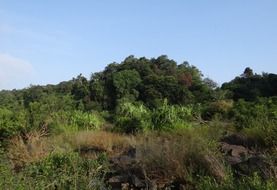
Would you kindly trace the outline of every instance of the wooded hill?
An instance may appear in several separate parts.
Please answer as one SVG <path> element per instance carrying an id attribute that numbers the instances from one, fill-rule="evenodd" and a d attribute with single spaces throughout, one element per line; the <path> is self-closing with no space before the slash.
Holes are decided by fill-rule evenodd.
<path id="1" fill-rule="evenodd" d="M 276 180 L 277 162 L 276 150 L 277 142 L 277 75 L 273 73 L 256 74 L 248 67 L 234 79 L 219 86 L 212 79 L 204 78 L 200 70 L 186 62 L 179 64 L 163 55 L 157 58 L 150 58 L 129 56 L 122 63 L 111 63 L 101 72 L 93 73 L 89 79 L 81 75 L 71 80 L 62 82 L 56 85 L 35 85 L 19 90 L 0 90 L 0 150 L 1 170 L 5 171 L 0 177 L 0 187 L 6 189 L 22 187 L 21 189 L 45 188 L 56 189 L 67 189 L 73 187 L 72 181 L 83 189 L 100 189 L 112 185 L 115 175 L 112 171 L 119 175 L 132 171 L 134 166 L 115 162 L 114 155 L 119 160 L 128 153 L 127 157 L 136 163 L 142 163 L 144 176 L 127 176 L 126 180 L 118 181 L 120 185 L 127 183 L 133 187 L 137 187 L 131 179 L 136 178 L 145 189 L 150 180 L 166 186 L 183 186 L 189 189 L 262 189 L 277 188 Z M 89 186 L 92 179 L 97 181 L 98 186 Z M 124 165 L 119 171 L 115 163 Z M 92 160 L 89 151 L 94 151 Z M 129 152 L 137 152 L 131 156 Z M 253 159 L 257 160 L 251 165 Z M 108 163 L 114 163 L 112 167 Z"/>

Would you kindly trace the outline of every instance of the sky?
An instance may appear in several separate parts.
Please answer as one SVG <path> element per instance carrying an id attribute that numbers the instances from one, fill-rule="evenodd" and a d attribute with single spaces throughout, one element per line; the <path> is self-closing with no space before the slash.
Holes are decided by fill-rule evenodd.
<path id="1" fill-rule="evenodd" d="M 201 70 L 205 77 L 209 77 L 220 84 L 231 80 L 236 76 L 240 75 L 246 67 L 250 67 L 257 73 L 266 72 L 277 73 L 277 0 L 271 0 L 176 0 L 59 0 L 0 0 L 0 89 L 18 89 L 34 85 L 56 84 L 62 81 L 69 80 L 81 73 L 88 78 L 92 73 L 102 71 L 109 63 L 122 61 L 129 55 L 151 58 L 161 55 L 166 55 L 180 63 L 187 61 Z"/>

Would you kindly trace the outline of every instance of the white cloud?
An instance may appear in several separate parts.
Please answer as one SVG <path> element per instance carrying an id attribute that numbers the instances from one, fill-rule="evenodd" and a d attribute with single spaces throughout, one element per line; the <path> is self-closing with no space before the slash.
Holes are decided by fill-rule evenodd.
<path id="1" fill-rule="evenodd" d="M 3 53 L 0 53 L 0 89 L 6 89 L 21 88 L 25 87 L 30 84 L 31 80 L 34 76 L 35 71 L 34 70 L 33 66 L 27 61 L 19 58 L 17 58 L 11 55 Z"/>

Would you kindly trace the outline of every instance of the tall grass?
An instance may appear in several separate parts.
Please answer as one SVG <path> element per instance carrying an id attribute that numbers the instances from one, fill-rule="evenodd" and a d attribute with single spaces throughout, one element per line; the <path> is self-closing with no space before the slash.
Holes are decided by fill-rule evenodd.
<path id="1" fill-rule="evenodd" d="M 39 190 L 44 189 L 61 189 L 59 190 L 68 189 L 91 189 L 100 190 L 107 189 L 104 183 L 104 179 L 105 175 L 108 170 L 108 164 L 105 155 L 101 155 L 95 160 L 90 160 L 81 158 L 77 153 L 58 154 L 56 153 L 48 156 L 41 160 L 26 166 L 26 167 L 19 172 L 15 174 L 8 165 L 4 165 L 1 161 L 0 166 L 1 171 L 0 182 L 0 189 L 8 189 L 6 190 L 20 189 L 24 190 L 31 189 L 35 189 Z"/>
<path id="2" fill-rule="evenodd" d="M 224 179 L 225 175 L 225 169 L 223 163 L 223 159 L 219 153 L 218 155 L 218 147 L 216 139 L 212 139 L 215 135 L 210 133 L 209 128 L 203 128 L 190 128 L 179 130 L 172 132 L 151 133 L 141 137 L 138 141 L 137 146 L 138 159 L 142 163 L 150 178 L 154 179 L 157 178 L 170 181 L 173 179 L 182 181 L 183 183 L 199 175 L 208 175 L 220 180 Z"/>
<path id="3" fill-rule="evenodd" d="M 215 180 L 212 178 L 208 176 L 202 176 L 197 180 L 196 185 L 196 189 L 201 190 L 276 190 L 277 188 L 277 184 L 275 180 L 271 179 L 267 180 L 263 180 L 257 173 L 255 173 L 251 176 L 245 176 L 238 180 L 236 179 L 231 175 L 229 177 L 226 181 L 219 183 Z"/>

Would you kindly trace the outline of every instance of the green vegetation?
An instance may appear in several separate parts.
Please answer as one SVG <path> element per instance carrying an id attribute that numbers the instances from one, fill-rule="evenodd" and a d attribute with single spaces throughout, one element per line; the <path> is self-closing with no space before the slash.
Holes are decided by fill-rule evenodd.
<path id="1" fill-rule="evenodd" d="M 246 68 L 243 74 L 219 87 L 210 78 L 204 78 L 200 70 L 186 62 L 179 64 L 163 55 L 157 58 L 148 59 L 144 57 L 138 58 L 129 55 L 122 63 L 110 63 L 102 72 L 92 73 L 90 80 L 81 75 L 69 81 L 65 81 L 55 85 L 33 86 L 20 90 L 0 91 L 0 189 L 102 189 L 113 188 L 113 184 L 109 180 L 120 173 L 140 173 L 146 184 L 156 180 L 157 185 L 172 185 L 177 188 L 183 186 L 187 189 L 277 189 L 277 156 L 276 152 L 277 142 L 277 75 L 272 73 L 254 74 L 250 68 Z M 127 163 L 120 168 L 115 168 L 111 163 L 122 155 Z M 135 160 L 129 164 L 128 160 L 133 149 L 135 152 Z M 141 172 L 135 167 L 133 163 L 139 162 Z M 253 163 L 259 167 L 247 164 Z"/>

